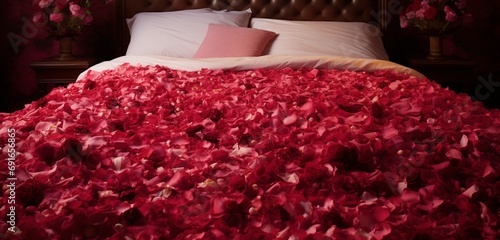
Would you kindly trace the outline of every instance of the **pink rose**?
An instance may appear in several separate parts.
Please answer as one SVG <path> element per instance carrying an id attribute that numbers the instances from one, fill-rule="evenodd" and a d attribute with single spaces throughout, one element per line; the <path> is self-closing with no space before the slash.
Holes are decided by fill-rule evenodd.
<path id="1" fill-rule="evenodd" d="M 32 19 L 34 23 L 42 23 L 43 21 L 43 16 L 42 12 L 37 12 L 33 15 L 33 19 Z"/>
<path id="2" fill-rule="evenodd" d="M 401 28 L 405 28 L 408 27 L 408 19 L 407 21 L 406 17 L 402 16 L 400 16 L 400 24 Z"/>
<path id="3" fill-rule="evenodd" d="M 63 20 L 63 14 L 61 13 L 51 13 L 49 19 L 50 17 L 50 21 L 57 23 L 62 22 Z"/>
<path id="4" fill-rule="evenodd" d="M 79 5 L 72 2 L 70 4 L 69 10 L 70 9 L 71 14 L 76 17 L 83 18 L 85 15 L 85 13 Z"/>
<path id="5" fill-rule="evenodd" d="M 39 8 L 44 8 L 49 6 L 53 1 L 54 0 L 41 0 L 38 5 L 41 7 Z"/>
<path id="6" fill-rule="evenodd" d="M 424 19 L 425 17 L 424 12 L 425 14 L 425 9 L 422 8 L 415 12 L 415 17 L 419 19 Z"/>
<path id="7" fill-rule="evenodd" d="M 411 11 L 406 13 L 406 18 L 411 20 L 412 19 L 416 18 L 417 16 L 415 11 Z"/>
<path id="8" fill-rule="evenodd" d="M 445 14 L 446 14 L 445 19 L 450 22 L 453 22 L 457 20 L 457 15 L 449 6 L 445 6 L 444 8 Z"/>

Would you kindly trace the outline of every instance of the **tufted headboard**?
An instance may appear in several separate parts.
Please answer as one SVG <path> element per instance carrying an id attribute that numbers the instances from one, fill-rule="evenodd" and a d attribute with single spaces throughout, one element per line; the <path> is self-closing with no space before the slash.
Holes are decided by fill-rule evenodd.
<path id="1" fill-rule="evenodd" d="M 116 30 L 116 47 L 115 51 L 117 56 L 125 54 L 130 38 L 125 19 L 130 18 L 140 12 L 152 12 L 171 11 L 209 7 L 218 10 L 243 10 L 251 8 L 253 17 L 293 20 L 320 21 L 340 21 L 363 22 L 372 23 L 380 27 L 383 33 L 387 25 L 386 18 L 387 0 L 116 0 L 116 20 L 115 24 Z"/>

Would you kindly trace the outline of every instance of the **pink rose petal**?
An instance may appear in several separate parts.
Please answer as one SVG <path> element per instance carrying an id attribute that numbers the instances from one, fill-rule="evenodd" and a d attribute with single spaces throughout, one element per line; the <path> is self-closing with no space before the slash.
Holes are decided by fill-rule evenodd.
<path id="1" fill-rule="evenodd" d="M 461 152 L 455 149 L 450 149 L 446 154 L 446 156 L 452 159 L 454 159 L 461 160 L 463 157 Z"/>
<path id="2" fill-rule="evenodd" d="M 386 127 L 382 129 L 382 135 L 384 139 L 391 139 L 398 135 L 398 130 L 397 130 L 391 125 Z"/>
<path id="3" fill-rule="evenodd" d="M 185 137 L 177 137 L 173 139 L 172 139 L 170 143 L 173 145 L 180 145 L 180 146 L 189 144 L 190 142 L 189 138 Z"/>
<path id="4" fill-rule="evenodd" d="M 286 182 L 293 184 L 297 184 L 299 181 L 299 176 L 295 173 L 291 173 L 293 174 L 289 174 L 281 175 L 280 178 L 281 178 Z"/>
<path id="5" fill-rule="evenodd" d="M 462 137 L 460 141 L 460 147 L 464 148 L 465 147 L 468 145 L 468 139 L 466 135 L 462 135 Z"/>
<path id="6" fill-rule="evenodd" d="M 480 190 L 479 189 L 476 185 L 473 185 L 462 193 L 465 197 L 466 196 L 470 198 L 472 198 L 472 195 Z"/>
<path id="7" fill-rule="evenodd" d="M 420 200 L 420 194 L 417 192 L 406 189 L 402 192 L 401 199 L 402 200 L 410 204 L 419 202 Z"/>
<path id="8" fill-rule="evenodd" d="M 283 120 L 283 124 L 288 125 L 290 125 L 296 122 L 297 118 L 297 116 L 294 112 L 292 115 L 288 116 Z"/>

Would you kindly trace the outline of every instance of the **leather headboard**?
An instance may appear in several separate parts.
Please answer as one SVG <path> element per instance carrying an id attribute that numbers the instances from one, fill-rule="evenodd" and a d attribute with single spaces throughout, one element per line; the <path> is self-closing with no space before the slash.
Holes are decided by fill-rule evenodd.
<path id="1" fill-rule="evenodd" d="M 279 0 L 117 0 L 116 24 L 117 32 L 117 41 L 116 50 L 118 55 L 125 53 L 129 40 L 129 35 L 125 20 L 132 17 L 139 12 L 152 12 L 171 11 L 209 7 L 216 10 L 244 10 L 251 8 L 253 17 L 293 20 L 320 21 L 340 21 L 371 22 L 383 27 L 385 23 L 380 21 L 386 19 L 383 15 L 386 11 L 387 0 Z"/>

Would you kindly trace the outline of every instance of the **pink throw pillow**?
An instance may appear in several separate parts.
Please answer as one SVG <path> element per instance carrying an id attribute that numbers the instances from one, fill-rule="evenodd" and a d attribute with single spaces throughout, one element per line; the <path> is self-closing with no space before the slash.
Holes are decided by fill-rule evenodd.
<path id="1" fill-rule="evenodd" d="M 193 58 L 235 57 L 260 56 L 263 52 L 268 44 L 276 37 L 276 33 L 264 30 L 216 24 L 209 24 L 207 33 L 202 43 Z"/>

